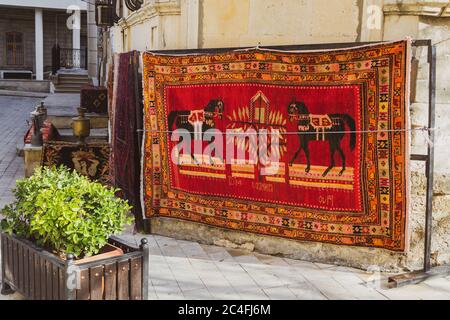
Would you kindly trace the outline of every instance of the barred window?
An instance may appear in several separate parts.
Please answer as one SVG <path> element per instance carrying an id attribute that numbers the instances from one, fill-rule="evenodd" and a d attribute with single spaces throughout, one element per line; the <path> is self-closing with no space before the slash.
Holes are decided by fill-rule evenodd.
<path id="1" fill-rule="evenodd" d="M 6 32 L 6 49 L 7 65 L 24 65 L 24 46 L 23 33 L 19 32 Z"/>

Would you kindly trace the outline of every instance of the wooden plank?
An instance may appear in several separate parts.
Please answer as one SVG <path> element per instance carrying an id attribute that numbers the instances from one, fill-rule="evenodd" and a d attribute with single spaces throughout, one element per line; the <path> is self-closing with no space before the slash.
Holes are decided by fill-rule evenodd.
<path id="1" fill-rule="evenodd" d="M 45 259 L 42 257 L 41 256 L 39 260 L 40 278 L 40 291 L 39 300 L 45 300 L 46 298 L 46 267 L 45 263 L 46 263 Z"/>
<path id="2" fill-rule="evenodd" d="M 52 263 L 50 263 L 47 259 L 45 264 L 46 272 L 46 294 L 45 299 L 48 300 L 52 300 L 53 298 L 53 292 L 52 294 L 53 288 L 53 284 Z"/>
<path id="3" fill-rule="evenodd" d="M 61 300 L 65 300 L 66 298 L 66 284 L 65 269 L 63 268 L 58 268 L 58 273 L 59 281 L 58 279 L 59 285 L 59 299 Z"/>
<path id="4" fill-rule="evenodd" d="M 117 288 L 118 296 L 118 300 L 128 300 L 130 299 L 129 294 L 129 273 L 130 269 L 129 264 L 129 260 L 125 260 L 127 261 L 122 261 L 118 263 L 118 277 L 117 282 L 118 290 Z"/>
<path id="5" fill-rule="evenodd" d="M 7 269 L 5 270 L 7 279 L 10 281 L 12 280 L 12 244 L 10 239 L 9 238 L 5 238 L 7 239 L 7 260 L 6 258 Z"/>
<path id="6" fill-rule="evenodd" d="M 24 267 L 23 258 L 23 247 L 18 241 L 17 244 L 17 264 L 18 262 L 17 271 L 18 271 L 17 276 L 18 291 L 22 293 L 24 292 L 24 272 L 23 265 Z"/>
<path id="7" fill-rule="evenodd" d="M 85 269 L 80 271 L 80 284 L 81 288 L 76 291 L 76 299 L 79 300 L 89 300 L 90 298 L 89 278 L 89 269 Z"/>
<path id="8" fill-rule="evenodd" d="M 5 249 L 4 253 L 5 257 L 5 275 L 6 279 L 11 281 L 12 279 L 12 267 L 11 269 L 12 263 L 11 259 L 12 257 L 12 253 L 11 242 L 9 238 L 8 237 L 4 237 L 5 245 Z"/>
<path id="9" fill-rule="evenodd" d="M 41 294 L 41 280 L 40 257 L 35 252 L 34 255 L 34 292 L 33 299 L 36 300 L 40 300 Z"/>
<path id="10" fill-rule="evenodd" d="M 34 299 L 35 295 L 35 269 L 34 254 L 31 250 L 28 252 L 28 256 L 29 264 L 28 262 L 29 268 L 29 299 Z"/>
<path id="11" fill-rule="evenodd" d="M 18 245 L 16 241 L 12 241 L 12 246 L 13 250 L 12 254 L 13 260 L 13 281 L 12 281 L 17 288 L 18 284 Z"/>
<path id="12" fill-rule="evenodd" d="M 13 247 L 12 249 L 13 243 L 9 237 L 8 239 L 8 262 L 7 260 L 8 267 L 8 271 L 9 275 L 6 276 L 8 276 L 8 280 L 13 281 Z"/>
<path id="13" fill-rule="evenodd" d="M 142 257 L 138 257 L 130 259 L 130 264 L 131 268 L 130 273 L 130 299 L 133 300 L 142 300 Z"/>
<path id="14" fill-rule="evenodd" d="M 56 265 L 52 264 L 51 263 L 52 267 L 52 300 L 60 300 L 59 291 L 59 269 Z"/>
<path id="15" fill-rule="evenodd" d="M 103 285 L 104 274 L 103 270 L 104 270 L 103 266 L 98 266 L 100 267 L 96 267 L 90 268 L 90 299 L 93 300 L 103 300 L 103 291 L 104 283 Z"/>
<path id="16" fill-rule="evenodd" d="M 7 266 L 6 261 L 8 253 L 7 250 L 7 242 L 6 237 L 3 236 L 3 233 L 1 236 L 1 254 L 2 278 L 6 277 L 4 276 L 6 275 L 2 272 L 7 269 L 6 268 Z"/>
<path id="17" fill-rule="evenodd" d="M 6 244 L 6 236 L 5 238 L 2 234 L 1 236 L 2 246 L 2 273 L 6 265 L 6 257 L 8 256 Z"/>
<path id="18" fill-rule="evenodd" d="M 22 252 L 23 270 L 23 275 L 24 279 L 23 284 L 23 292 L 26 297 L 30 297 L 29 275 L 29 261 L 28 254 L 29 252 L 27 247 L 23 246 Z"/>
<path id="19" fill-rule="evenodd" d="M 116 300 L 117 298 L 117 266 L 116 262 L 111 264 L 105 265 L 104 278 L 104 287 L 105 285 L 104 291 L 105 291 L 104 295 L 104 299 L 107 300 Z"/>
<path id="20" fill-rule="evenodd" d="M 2 290 L 6 290 L 6 288 L 3 288 L 3 285 L 7 279 L 6 273 L 7 265 L 7 258 L 8 254 L 7 245 L 7 237 L 2 234 L 0 234 L 1 242 L 1 266 L 0 264 L 1 270 L 1 274 L 0 272 L 1 277 L 0 286 Z"/>

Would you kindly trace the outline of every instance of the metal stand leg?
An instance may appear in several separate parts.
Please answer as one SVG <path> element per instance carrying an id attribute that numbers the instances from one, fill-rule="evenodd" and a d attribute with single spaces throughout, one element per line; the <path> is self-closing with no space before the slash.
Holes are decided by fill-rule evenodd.
<path id="1" fill-rule="evenodd" d="M 441 266 L 439 267 L 432 268 L 428 271 L 420 270 L 421 271 L 416 271 L 395 276 L 389 278 L 388 283 L 389 281 L 389 286 L 393 288 L 397 287 L 401 287 L 406 285 L 417 284 L 424 281 L 434 278 L 450 276 L 450 266 Z"/>

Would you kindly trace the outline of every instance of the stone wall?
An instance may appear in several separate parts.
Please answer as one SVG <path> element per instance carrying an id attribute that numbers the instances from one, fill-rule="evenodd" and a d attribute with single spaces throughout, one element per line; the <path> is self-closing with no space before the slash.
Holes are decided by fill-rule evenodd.
<path id="1" fill-rule="evenodd" d="M 50 81 L 26 80 L 10 80 L 0 79 L 0 90 L 22 91 L 25 92 L 33 92 L 50 93 Z"/>
<path id="2" fill-rule="evenodd" d="M 146 0 L 146 6 L 137 12 L 128 14 L 111 33 L 114 53 L 130 50 L 223 47 L 340 42 L 395 40 L 410 36 L 416 39 L 431 39 L 437 45 L 438 63 L 437 108 L 437 130 L 433 236 L 432 250 L 434 264 L 450 263 L 450 167 L 448 146 L 450 134 L 450 25 L 450 11 L 447 0 L 313 0 Z M 425 186 L 424 167 L 422 163 L 411 162 L 411 176 L 410 249 L 403 254 L 393 253 L 385 250 L 338 246 L 326 244 L 302 242 L 225 230 L 186 222 L 159 218 L 152 220 L 152 232 L 170 236 L 213 244 L 241 245 L 251 243 L 257 251 L 316 261 L 336 263 L 364 268 L 374 264 L 390 270 L 397 270 L 403 268 L 416 269 L 421 267 L 423 260 Z M 422 47 L 414 50 L 417 66 L 412 85 L 411 121 L 413 128 L 426 125 L 426 114 L 428 97 L 426 52 Z M 416 153 L 426 150 L 427 143 L 423 132 L 412 132 L 412 151 Z"/>
<path id="3" fill-rule="evenodd" d="M 23 32 L 24 40 L 24 68 L 30 70 L 34 70 L 34 40 L 35 42 L 34 34 L 34 11 L 24 9 L 16 10 L 0 8 L 0 31 L 2 35 L 0 37 L 0 52 L 5 53 L 0 55 L 0 68 L 6 69 L 10 66 L 6 66 L 6 38 L 5 33 L 11 31 L 18 31 Z"/>
<path id="4" fill-rule="evenodd" d="M 448 145 L 450 141 L 450 10 L 444 6 L 449 1 L 422 1 L 422 5 L 414 1 L 405 1 L 401 7 L 394 0 L 385 2 L 384 12 L 385 16 L 384 33 L 384 40 L 396 39 L 409 35 L 416 39 L 431 39 L 436 46 L 437 52 L 436 124 L 435 163 L 435 182 L 434 186 L 432 254 L 433 262 L 439 264 L 450 263 L 450 166 Z M 411 162 L 411 201 L 412 205 L 410 217 L 410 249 L 408 253 L 407 265 L 413 268 L 419 267 L 422 263 L 424 231 L 425 196 L 426 180 L 424 173 L 425 168 L 422 163 Z M 412 84 L 411 105 L 411 122 L 413 128 L 427 126 L 428 120 L 428 72 L 427 53 L 425 48 L 419 48 L 414 51 L 417 61 L 417 77 Z M 412 133 L 412 153 L 426 153 L 427 144 L 426 133 L 418 131 Z"/>

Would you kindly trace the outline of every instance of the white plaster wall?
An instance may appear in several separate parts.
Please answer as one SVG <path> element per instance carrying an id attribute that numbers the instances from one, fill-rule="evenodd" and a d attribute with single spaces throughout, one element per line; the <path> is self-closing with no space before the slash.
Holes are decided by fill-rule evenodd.
<path id="1" fill-rule="evenodd" d="M 226 1 L 216 0 L 201 0 L 200 17 L 200 47 L 211 47 L 260 45 L 273 45 L 327 42 L 345 42 L 356 41 L 358 34 L 358 18 L 361 11 L 356 0 L 317 0 L 313 1 L 301 0 L 296 1 L 288 0 L 230 0 Z"/>

